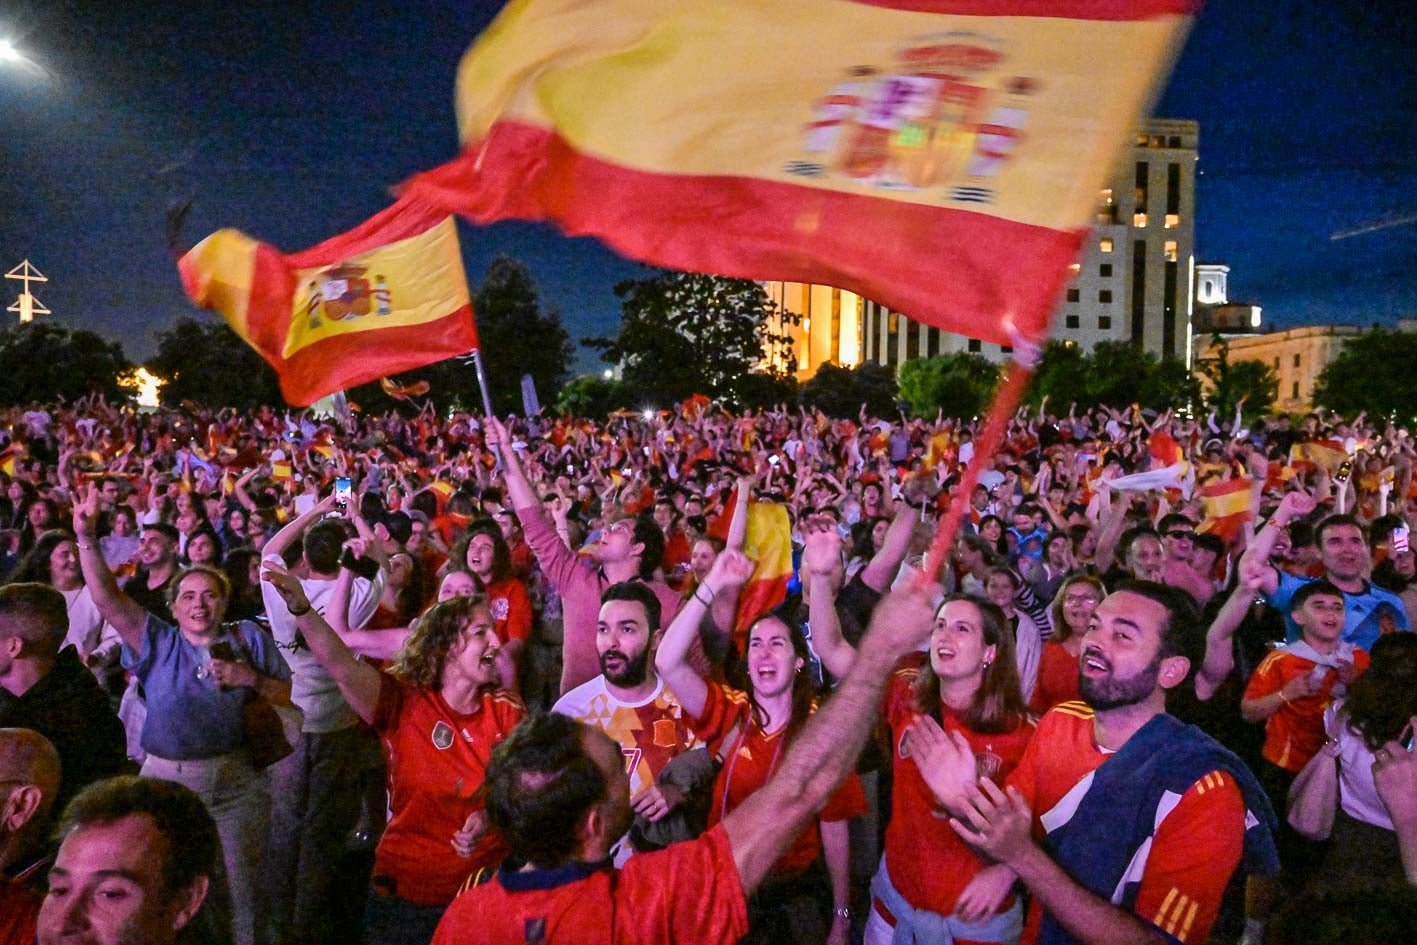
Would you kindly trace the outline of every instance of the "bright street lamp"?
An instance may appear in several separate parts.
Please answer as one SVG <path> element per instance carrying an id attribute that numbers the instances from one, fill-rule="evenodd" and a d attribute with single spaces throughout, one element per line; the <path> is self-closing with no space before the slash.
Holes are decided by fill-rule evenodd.
<path id="1" fill-rule="evenodd" d="M 0 65 L 12 65 L 22 70 L 45 78 L 49 78 L 49 72 L 41 65 L 32 59 L 16 46 L 12 40 L 7 38 L 0 38 Z"/>

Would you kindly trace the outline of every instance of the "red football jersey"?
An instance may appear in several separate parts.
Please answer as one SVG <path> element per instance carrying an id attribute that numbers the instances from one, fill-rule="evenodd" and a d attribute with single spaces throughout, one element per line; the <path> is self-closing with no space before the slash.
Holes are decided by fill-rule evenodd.
<path id="1" fill-rule="evenodd" d="M 733 945 L 747 932 L 747 914 L 742 885 L 724 829 L 715 826 L 697 840 L 676 844 L 664 850 L 632 857 L 621 871 L 578 863 L 552 870 L 499 874 L 494 881 L 474 887 L 456 899 L 446 911 L 431 945 L 462 945 L 469 942 L 492 945 Z"/>
<path id="2" fill-rule="evenodd" d="M 886 720 L 891 730 L 895 756 L 890 822 L 886 833 L 885 858 L 892 885 L 914 908 L 952 916 L 958 896 L 984 865 L 956 834 L 910 756 L 906 729 L 917 716 L 914 688 L 919 669 L 899 669 L 890 682 L 884 706 Z M 939 719 L 947 731 L 961 731 L 972 747 L 980 773 L 1001 784 L 1018 764 L 1035 730 L 1029 721 L 1011 733 L 981 735 L 966 728 L 954 712 L 945 707 Z M 1002 904 L 1001 911 L 1012 906 L 1011 896 Z"/>
<path id="3" fill-rule="evenodd" d="M 494 630 L 502 644 L 512 640 L 523 641 L 529 636 L 533 620 L 533 612 L 529 595 L 525 585 L 520 579 L 510 575 L 485 587 L 485 592 L 488 606 L 494 621 Z"/>
<path id="4" fill-rule="evenodd" d="M 1038 679 L 1030 704 L 1030 709 L 1039 716 L 1059 703 L 1079 700 L 1079 657 L 1071 655 L 1060 642 L 1046 641 L 1041 652 Z"/>
<path id="5" fill-rule="evenodd" d="M 1299 773 L 1323 745 L 1325 737 L 1323 717 L 1326 709 L 1334 701 L 1332 692 L 1337 680 L 1336 670 L 1327 669 L 1320 690 L 1313 695 L 1286 702 L 1265 722 L 1266 736 L 1262 754 L 1265 759 L 1292 773 Z M 1299 676 L 1315 671 L 1318 664 L 1280 648 L 1271 652 L 1261 662 L 1249 680 L 1243 698 L 1248 701 L 1271 695 Z M 1370 662 L 1366 650 L 1353 649 L 1354 674 L 1365 672 Z"/>
<path id="6" fill-rule="evenodd" d="M 483 782 L 492 747 L 510 732 L 526 713 L 517 697 L 504 691 L 486 691 L 477 710 L 467 715 L 453 711 L 437 692 L 413 687 L 384 674 L 373 724 L 382 737 L 388 763 L 390 820 L 376 851 L 374 870 L 375 884 L 387 886 L 398 897 L 420 904 L 437 905 L 449 902 L 469 874 L 481 866 L 498 863 L 507 850 L 495 833 L 486 836 L 468 860 L 458 857 L 451 846 L 453 835 L 462 828 L 469 814 L 483 806 L 473 798 Z"/>
<path id="7" fill-rule="evenodd" d="M 1230 775 L 1218 771 L 1207 774 L 1190 787 L 1156 828 L 1133 909 L 1134 914 L 1184 943 L 1207 941 L 1230 877 L 1241 859 L 1245 829 L 1245 809 L 1241 791 Z M 1042 818 L 1066 816 L 1059 803 L 1082 778 L 1099 767 L 1111 754 L 1098 748 L 1093 739 L 1093 710 L 1081 702 L 1060 704 L 1040 720 L 1036 733 L 1008 782 L 1022 793 L 1033 813 L 1036 833 L 1043 835 Z M 1026 929 L 1023 942 L 1033 941 Z"/>
<path id="8" fill-rule="evenodd" d="M 786 749 L 783 736 L 786 727 L 768 736 L 751 719 L 751 707 L 747 693 L 714 682 L 707 685 L 708 696 L 703 715 L 691 723 L 695 733 L 724 762 L 715 782 L 708 823 L 716 824 L 768 781 Z M 817 817 L 817 822 L 845 820 L 866 812 L 865 796 L 857 776 L 853 772 L 837 789 Z M 821 850 L 820 832 L 815 823 L 805 827 L 771 871 L 776 875 L 794 874 L 810 866 Z M 723 744 L 731 735 L 731 743 Z"/>

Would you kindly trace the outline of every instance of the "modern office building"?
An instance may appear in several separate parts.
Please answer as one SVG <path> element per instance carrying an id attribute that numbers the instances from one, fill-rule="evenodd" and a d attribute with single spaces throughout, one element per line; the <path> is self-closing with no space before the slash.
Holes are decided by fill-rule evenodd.
<path id="1" fill-rule="evenodd" d="M 1195 180 L 1199 130 L 1195 121 L 1157 119 L 1146 124 L 1100 197 L 1093 230 L 1054 319 L 1053 336 L 1090 348 L 1103 340 L 1130 341 L 1157 355 L 1191 361 L 1194 267 Z M 807 378 L 826 360 L 851 367 L 868 359 L 892 367 L 912 358 L 969 350 L 1000 361 L 1008 350 L 912 321 L 908 316 L 841 289 L 795 283 L 767 283 L 768 293 L 783 309 L 803 315 L 803 325 L 792 327 L 798 378 Z"/>

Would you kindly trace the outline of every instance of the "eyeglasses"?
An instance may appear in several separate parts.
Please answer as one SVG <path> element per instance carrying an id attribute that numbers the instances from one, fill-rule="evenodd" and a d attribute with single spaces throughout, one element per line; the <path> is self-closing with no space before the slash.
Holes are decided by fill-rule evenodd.
<path id="1" fill-rule="evenodd" d="M 1167 532 L 1167 537 L 1178 540 L 1189 540 L 1194 541 L 1197 537 L 1197 533 L 1189 530 L 1176 529 Z"/>
<path id="2" fill-rule="evenodd" d="M 1069 594 L 1064 597 L 1064 603 L 1069 605 L 1096 604 L 1100 602 L 1100 598 L 1093 594 L 1075 595 Z"/>

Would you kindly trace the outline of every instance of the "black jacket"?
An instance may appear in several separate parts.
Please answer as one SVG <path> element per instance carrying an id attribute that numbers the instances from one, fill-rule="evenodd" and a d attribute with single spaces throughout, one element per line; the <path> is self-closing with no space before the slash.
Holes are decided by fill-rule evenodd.
<path id="1" fill-rule="evenodd" d="M 65 647 L 59 654 L 51 671 L 19 698 L 0 687 L 0 727 L 28 728 L 42 734 L 53 743 L 61 759 L 62 779 L 56 812 L 83 787 L 91 782 L 129 771 L 124 730 L 106 695 L 93 675 L 82 663 L 73 647 Z"/>

